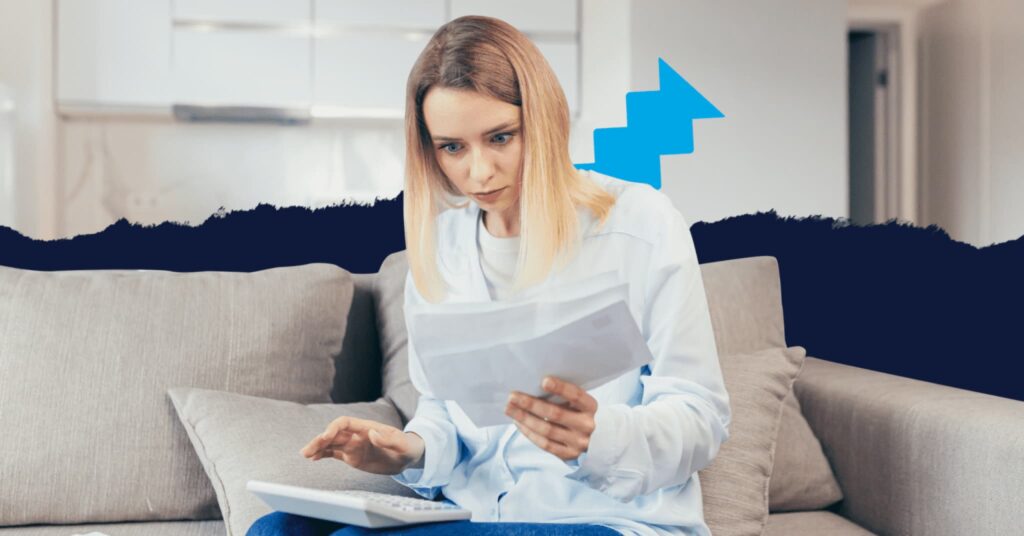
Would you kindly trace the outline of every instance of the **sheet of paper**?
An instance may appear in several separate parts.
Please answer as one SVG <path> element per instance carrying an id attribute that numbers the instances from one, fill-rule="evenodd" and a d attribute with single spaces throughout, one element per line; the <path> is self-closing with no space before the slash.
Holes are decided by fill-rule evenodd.
<path id="1" fill-rule="evenodd" d="M 628 300 L 628 283 L 613 284 L 614 279 L 604 279 L 601 287 L 565 289 L 553 289 L 545 299 L 528 302 L 488 302 L 485 308 L 473 311 L 460 310 L 454 311 L 446 306 L 437 306 L 436 311 L 421 307 L 411 313 L 408 327 L 411 338 L 415 343 L 417 354 L 422 357 L 468 351 L 521 340 L 535 338 L 618 300 Z"/>
<path id="2" fill-rule="evenodd" d="M 436 337 L 428 331 L 419 331 L 416 348 L 421 360 L 429 387 L 438 398 L 455 401 L 479 427 L 511 423 L 504 410 L 509 394 L 513 389 L 536 396 L 545 395 L 540 386 L 543 376 L 552 375 L 574 383 L 589 391 L 627 372 L 650 362 L 653 358 L 624 299 L 625 285 L 619 285 L 566 302 L 540 302 L 520 305 L 529 309 L 514 309 L 504 323 L 501 314 L 493 310 L 484 325 L 496 337 L 488 341 L 478 336 L 479 326 L 472 319 L 451 315 L 447 319 L 456 318 L 463 334 L 475 344 L 447 341 Z M 424 314 L 417 329 L 422 330 L 424 325 L 443 332 L 459 331 L 435 317 Z M 523 310 L 529 310 L 536 317 L 528 319 Z"/>

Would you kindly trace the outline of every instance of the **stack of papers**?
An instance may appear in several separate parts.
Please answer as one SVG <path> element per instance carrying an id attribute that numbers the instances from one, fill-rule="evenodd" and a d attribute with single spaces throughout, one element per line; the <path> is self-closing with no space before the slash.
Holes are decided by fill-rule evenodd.
<path id="1" fill-rule="evenodd" d="M 544 398 L 550 396 L 539 387 L 544 377 L 550 375 L 569 381 L 589 391 L 650 362 L 653 358 L 628 307 L 628 284 L 618 282 L 615 272 L 607 272 L 573 284 L 523 296 L 513 301 L 476 303 L 428 304 L 410 306 L 408 330 L 431 391 L 435 397 L 456 402 L 477 427 L 509 424 L 512 420 L 503 414 L 509 394 L 513 390 Z"/>

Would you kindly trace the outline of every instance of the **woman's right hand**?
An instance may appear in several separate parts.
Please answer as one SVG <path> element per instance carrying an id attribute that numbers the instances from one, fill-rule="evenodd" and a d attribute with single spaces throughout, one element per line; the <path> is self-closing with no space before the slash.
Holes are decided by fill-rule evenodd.
<path id="1" fill-rule="evenodd" d="M 394 475 L 419 462 L 424 454 L 424 442 L 420 436 L 411 432 L 404 432 L 392 426 L 369 420 L 344 416 L 336 419 L 327 426 L 326 431 L 309 442 L 301 451 L 302 455 L 314 461 L 324 458 L 335 458 L 363 471 L 387 475 Z"/>

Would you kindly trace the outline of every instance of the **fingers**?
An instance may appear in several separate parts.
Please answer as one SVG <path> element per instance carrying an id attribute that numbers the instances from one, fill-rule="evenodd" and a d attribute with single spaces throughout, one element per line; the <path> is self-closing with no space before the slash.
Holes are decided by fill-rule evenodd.
<path id="1" fill-rule="evenodd" d="M 575 452 L 574 458 L 586 450 L 589 442 L 588 438 L 583 435 L 551 421 L 546 421 L 542 418 L 517 407 L 507 408 L 506 414 L 516 420 L 518 424 L 531 430 L 540 436 L 567 447 Z"/>
<path id="2" fill-rule="evenodd" d="M 343 416 L 336 419 L 329 424 L 324 432 L 316 437 L 307 444 L 300 452 L 305 457 L 314 457 L 319 452 L 328 447 L 335 445 L 341 446 L 348 443 L 353 435 L 358 435 L 360 432 L 365 433 L 370 428 L 369 421 L 351 417 Z"/>
<path id="3" fill-rule="evenodd" d="M 565 445 L 552 440 L 546 437 L 517 421 L 516 425 L 518 429 L 534 443 L 542 449 L 551 453 L 563 460 L 571 460 L 578 457 L 580 453 Z"/>
<path id="4" fill-rule="evenodd" d="M 360 442 L 356 434 L 345 432 L 340 432 L 331 442 L 324 444 L 321 448 L 311 449 L 307 446 L 302 452 L 304 456 L 314 461 L 324 458 L 328 458 L 332 456 L 331 451 L 339 452 L 344 451 L 349 451 L 359 446 Z"/>
<path id="5" fill-rule="evenodd" d="M 597 409 L 597 401 L 588 393 L 583 389 L 573 383 L 553 377 L 547 376 L 542 383 L 542 388 L 546 391 L 553 394 L 558 395 L 568 401 L 571 406 L 583 412 L 594 413 Z"/>
<path id="6" fill-rule="evenodd" d="M 343 443 L 334 443 L 315 453 L 310 458 L 311 462 L 326 458 L 334 458 L 350 464 L 354 464 L 354 458 L 365 444 L 367 440 L 357 434 L 350 434 L 349 438 Z"/>
<path id="7" fill-rule="evenodd" d="M 512 408 L 517 407 L 544 420 L 582 433 L 589 437 L 593 430 L 594 423 L 592 414 L 582 412 L 566 405 L 553 404 L 544 400 L 518 392 L 513 392 L 510 396 L 509 403 Z"/>
<path id="8" fill-rule="evenodd" d="M 381 448 L 398 451 L 404 453 L 407 448 L 405 437 L 403 432 L 395 428 L 382 430 L 374 428 L 370 430 L 367 434 L 370 443 L 376 447 Z"/>

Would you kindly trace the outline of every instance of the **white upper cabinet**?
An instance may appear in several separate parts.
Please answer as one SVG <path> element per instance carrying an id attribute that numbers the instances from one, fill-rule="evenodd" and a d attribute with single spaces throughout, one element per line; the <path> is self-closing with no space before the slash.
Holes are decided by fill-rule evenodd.
<path id="1" fill-rule="evenodd" d="M 314 0 L 315 19 L 318 25 L 349 27 L 362 27 L 366 29 L 418 29 L 432 32 L 445 22 L 447 0 L 375 0 L 371 2 L 364 0 Z"/>
<path id="2" fill-rule="evenodd" d="M 309 24 L 311 15 L 311 0 L 173 0 L 173 16 L 176 21 L 199 21 L 208 23 L 286 25 Z"/>
<path id="3" fill-rule="evenodd" d="M 171 101 L 170 82 L 170 53 L 171 33 L 170 0 L 57 0 L 56 55 L 57 67 L 56 98 L 61 111 L 72 112 L 79 108 L 93 109 L 110 105 L 132 108 L 169 109 Z"/>
<path id="4" fill-rule="evenodd" d="M 579 79 L 579 0 L 255 0 L 56 0 L 57 66 L 56 98 L 63 113 L 127 110 L 169 111 L 172 105 L 274 108 L 311 111 L 314 117 L 403 117 L 408 74 L 432 34 L 446 21 L 468 13 L 501 17 L 526 33 L 538 46 L 559 78 L 574 116 L 578 112 Z"/>
<path id="5" fill-rule="evenodd" d="M 372 2 L 349 0 L 315 0 L 314 80 L 313 115 L 319 117 L 403 117 L 405 107 L 405 89 L 409 72 L 433 32 L 446 21 L 446 0 L 379 0 Z"/>
<path id="6" fill-rule="evenodd" d="M 578 0 L 451 0 L 451 17 L 455 18 L 465 15 L 483 15 L 502 19 L 526 34 L 549 33 L 564 33 L 573 34 L 578 31 Z"/>
<path id="7" fill-rule="evenodd" d="M 175 104 L 206 106 L 242 106 L 298 109 L 311 106 L 312 53 L 311 16 L 311 0 L 174 0 L 173 23 L 172 62 L 173 96 Z"/>
<path id="8" fill-rule="evenodd" d="M 174 56 L 172 67 L 175 104 L 206 106 L 242 106 L 284 108 L 309 108 L 311 101 L 310 81 L 311 77 L 310 54 L 311 41 L 308 35 L 294 35 L 286 32 L 237 30 L 199 31 L 188 28 L 176 28 L 174 32 Z"/>

